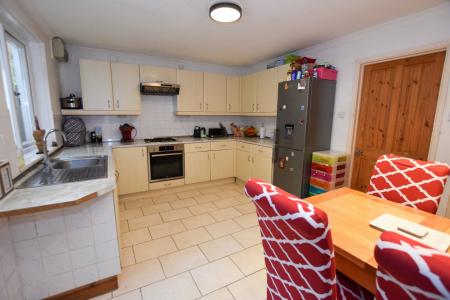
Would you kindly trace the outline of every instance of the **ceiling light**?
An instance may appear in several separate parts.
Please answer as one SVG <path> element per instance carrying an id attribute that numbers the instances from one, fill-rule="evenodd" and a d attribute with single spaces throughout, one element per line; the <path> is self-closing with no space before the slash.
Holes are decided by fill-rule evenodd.
<path id="1" fill-rule="evenodd" d="M 218 22 L 225 23 L 229 23 L 234 22 L 240 19 L 242 14 L 242 10 L 240 6 L 237 4 L 229 2 L 220 2 L 211 6 L 209 12 L 211 19 Z"/>

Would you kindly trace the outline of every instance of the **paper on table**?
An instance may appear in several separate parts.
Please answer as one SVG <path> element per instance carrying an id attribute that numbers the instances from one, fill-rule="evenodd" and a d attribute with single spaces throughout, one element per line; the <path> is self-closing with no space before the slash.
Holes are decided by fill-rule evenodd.
<path id="1" fill-rule="evenodd" d="M 434 248 L 443 252 L 446 252 L 450 246 L 450 235 L 410 221 L 388 214 L 383 214 L 378 217 L 370 222 L 370 226 L 376 229 L 383 231 L 393 231 L 409 238 L 420 242 L 430 247 Z M 403 228 L 408 230 L 399 230 L 399 227 Z M 405 231 L 409 231 L 413 234 L 409 234 Z"/>

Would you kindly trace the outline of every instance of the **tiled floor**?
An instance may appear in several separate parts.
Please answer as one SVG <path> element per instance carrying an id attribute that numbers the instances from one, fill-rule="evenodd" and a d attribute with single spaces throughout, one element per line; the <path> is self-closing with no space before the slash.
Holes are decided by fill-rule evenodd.
<path id="1" fill-rule="evenodd" d="M 136 196 L 121 198 L 122 260 L 123 271 L 119 278 L 119 289 L 95 299 L 137 300 L 206 299 L 250 299 L 254 300 L 265 299 L 266 289 L 263 253 L 254 205 L 243 194 L 243 188 L 240 184 L 231 183 L 201 189 L 156 196 Z"/>

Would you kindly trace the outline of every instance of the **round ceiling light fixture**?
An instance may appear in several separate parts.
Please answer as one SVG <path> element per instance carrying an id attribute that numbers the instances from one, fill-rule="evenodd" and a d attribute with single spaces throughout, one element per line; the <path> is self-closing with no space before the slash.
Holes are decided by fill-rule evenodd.
<path id="1" fill-rule="evenodd" d="M 230 2 L 221 2 L 214 4 L 210 7 L 209 12 L 210 18 L 217 22 L 224 23 L 231 23 L 237 21 L 241 18 L 242 13 L 242 9 L 241 8 L 238 4 Z"/>

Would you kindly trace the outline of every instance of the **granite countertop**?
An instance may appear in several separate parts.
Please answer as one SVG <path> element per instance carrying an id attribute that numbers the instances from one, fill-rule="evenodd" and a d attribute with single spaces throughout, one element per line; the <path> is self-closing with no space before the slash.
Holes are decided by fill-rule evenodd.
<path id="1" fill-rule="evenodd" d="M 106 178 L 54 185 L 22 189 L 16 189 L 0 201 L 0 217 L 4 217 L 22 214 L 78 204 L 95 198 L 112 191 L 116 186 L 115 170 L 112 157 L 112 148 L 123 147 L 128 147 L 149 146 L 141 139 L 129 144 L 122 144 L 119 142 L 106 142 L 102 144 L 89 144 L 79 147 L 64 148 L 53 157 L 60 158 L 73 158 L 85 156 L 95 156 L 108 155 L 108 173 Z M 168 143 L 175 144 L 194 143 L 227 140 L 233 140 L 268 147 L 274 147 L 274 140 L 270 139 L 226 137 L 210 139 L 211 138 L 194 138 L 190 136 L 183 136 L 181 137 L 175 137 L 177 141 Z M 19 181 L 18 184 L 27 178 L 34 172 L 40 169 L 36 169 Z M 152 143 L 152 145 L 167 144 L 167 142 L 161 143 Z"/>

